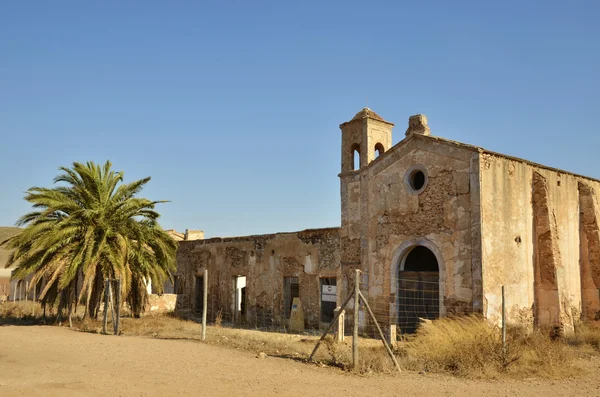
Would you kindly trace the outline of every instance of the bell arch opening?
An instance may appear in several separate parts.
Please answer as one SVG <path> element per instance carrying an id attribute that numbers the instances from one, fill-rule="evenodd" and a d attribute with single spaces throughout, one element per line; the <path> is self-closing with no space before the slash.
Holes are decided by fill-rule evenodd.
<path id="1" fill-rule="evenodd" d="M 414 333 L 422 319 L 434 320 L 440 317 L 440 265 L 434 252 L 424 245 L 415 245 L 404 252 L 397 267 L 398 271 L 396 298 L 397 324 L 400 328 L 400 333 Z"/>
<path id="2" fill-rule="evenodd" d="M 358 144 L 353 144 L 351 147 L 351 165 L 350 169 L 355 171 L 360 169 L 361 168 L 360 159 L 360 145 Z"/>
<path id="3" fill-rule="evenodd" d="M 381 143 L 377 143 L 374 148 L 374 157 L 375 159 L 381 156 L 385 151 L 384 147 Z"/>

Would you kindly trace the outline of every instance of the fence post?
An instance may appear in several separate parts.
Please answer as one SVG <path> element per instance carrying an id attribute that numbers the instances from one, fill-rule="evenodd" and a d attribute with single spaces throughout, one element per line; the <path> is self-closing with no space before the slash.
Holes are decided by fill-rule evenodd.
<path id="1" fill-rule="evenodd" d="M 116 335 L 119 335 L 120 320 L 121 304 L 121 295 L 122 291 L 121 280 L 119 277 L 117 280 L 117 294 L 115 299 L 117 303 L 116 312 Z"/>
<path id="2" fill-rule="evenodd" d="M 506 287 L 502 286 L 502 342 L 503 354 L 506 355 L 506 317 L 505 298 L 505 288 Z"/>
<path id="3" fill-rule="evenodd" d="M 203 302 L 202 325 L 202 341 L 205 341 L 206 333 L 207 308 L 208 292 L 208 273 L 207 269 L 204 270 L 203 281 Z"/>
<path id="4" fill-rule="evenodd" d="M 108 297 L 109 291 L 108 289 L 110 280 L 106 279 L 104 285 L 105 283 L 104 290 L 105 288 L 104 295 L 104 306 L 103 327 L 103 334 L 106 334 L 106 331 L 108 319 Z"/>
<path id="5" fill-rule="evenodd" d="M 358 365 L 358 338 L 359 316 L 359 307 L 360 277 L 360 270 L 356 268 L 355 272 L 354 305 L 354 317 L 353 334 L 352 357 L 353 368 L 357 369 Z"/>
<path id="6" fill-rule="evenodd" d="M 336 312 L 333 319 L 326 330 L 323 333 L 321 337 L 315 346 L 311 354 L 307 360 L 311 362 L 318 348 L 321 343 L 326 337 L 329 332 L 336 322 L 339 321 L 339 317 L 344 313 L 344 310 L 352 298 L 354 293 L 355 292 L 351 292 L 341 306 L 340 310 Z"/>
<path id="7" fill-rule="evenodd" d="M 391 349 L 386 340 L 385 336 L 382 331 L 375 316 L 363 294 L 359 291 L 360 298 L 361 298 L 368 312 L 376 326 L 378 332 L 383 344 L 391 359 L 394 364 L 400 373 L 400 367 Z"/>

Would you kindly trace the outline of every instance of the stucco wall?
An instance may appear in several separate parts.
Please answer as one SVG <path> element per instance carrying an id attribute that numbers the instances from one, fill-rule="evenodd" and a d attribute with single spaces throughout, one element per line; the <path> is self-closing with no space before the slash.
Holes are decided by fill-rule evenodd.
<path id="1" fill-rule="evenodd" d="M 305 320 L 307 327 L 315 327 L 319 326 L 320 302 L 319 277 L 337 277 L 340 263 L 339 236 L 337 228 L 308 230 L 300 232 L 229 238 L 221 238 L 180 242 L 177 258 L 178 268 L 177 273 L 178 295 L 176 311 L 182 314 L 194 314 L 195 276 L 201 276 L 206 267 L 209 273 L 208 310 L 207 314 L 210 319 L 214 319 L 220 309 L 225 321 L 233 320 L 234 294 L 233 281 L 235 276 L 246 276 L 246 322 L 260 326 L 283 325 L 283 277 L 298 277 Z"/>
<path id="2" fill-rule="evenodd" d="M 155 314 L 162 313 L 167 313 L 172 312 L 175 310 L 177 298 L 177 295 L 168 293 L 160 295 L 154 294 L 149 294 L 148 299 L 147 312 Z"/>
<path id="3" fill-rule="evenodd" d="M 579 317 L 581 306 L 580 243 L 580 200 L 578 186 L 580 182 L 598 188 L 598 183 L 589 179 L 513 159 L 486 153 L 481 156 L 482 204 L 483 282 L 485 300 L 484 313 L 490 320 L 499 321 L 501 314 L 501 285 L 505 286 L 506 303 L 509 321 L 534 323 L 536 295 L 540 306 L 545 305 L 544 299 L 554 299 L 555 308 L 562 318 L 557 318 L 551 313 L 537 313 L 538 320 L 554 326 L 557 321 L 568 323 Z M 545 266 L 553 269 L 549 277 L 543 275 Z M 547 224 L 542 237 L 537 229 L 543 228 L 546 215 Z M 548 298 L 548 290 L 556 291 L 556 298 Z M 548 284 L 548 288 L 540 289 L 541 284 Z"/>

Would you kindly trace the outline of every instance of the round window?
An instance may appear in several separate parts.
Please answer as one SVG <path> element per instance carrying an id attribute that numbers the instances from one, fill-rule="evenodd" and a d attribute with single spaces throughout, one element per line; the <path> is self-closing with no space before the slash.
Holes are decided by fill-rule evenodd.
<path id="1" fill-rule="evenodd" d="M 409 193 L 414 194 L 419 194 L 424 190 L 426 186 L 428 181 L 426 171 L 423 167 L 417 166 L 410 168 L 407 172 L 405 176 L 405 184 Z"/>

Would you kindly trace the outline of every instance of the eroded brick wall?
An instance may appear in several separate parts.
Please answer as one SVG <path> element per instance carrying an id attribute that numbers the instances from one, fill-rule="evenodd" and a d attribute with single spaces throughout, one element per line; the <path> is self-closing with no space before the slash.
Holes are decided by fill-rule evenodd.
<path id="1" fill-rule="evenodd" d="M 194 241 L 181 241 L 177 256 L 177 312 L 181 315 L 193 316 L 197 309 L 195 301 L 196 276 L 202 276 L 204 269 L 208 270 L 208 319 L 213 322 L 219 313 L 225 321 L 232 321 L 234 309 L 234 293 L 233 280 L 238 276 L 246 276 L 246 311 L 243 321 L 258 326 L 276 326 L 285 325 L 283 314 L 283 277 L 298 277 L 300 289 L 300 297 L 304 310 L 306 327 L 319 327 L 320 302 L 319 279 L 323 277 L 338 277 L 340 260 L 339 237 L 337 228 L 324 229 L 307 230 L 299 232 L 228 238 L 218 238 Z"/>

